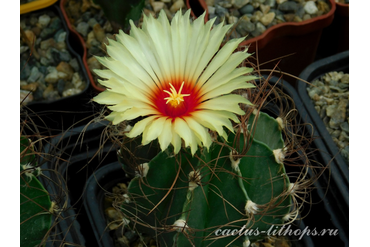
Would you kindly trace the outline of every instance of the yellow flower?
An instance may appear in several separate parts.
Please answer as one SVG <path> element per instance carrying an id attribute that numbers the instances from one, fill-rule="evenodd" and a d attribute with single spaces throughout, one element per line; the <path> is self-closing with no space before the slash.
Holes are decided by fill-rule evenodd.
<path id="1" fill-rule="evenodd" d="M 125 120 L 131 120 L 140 116 L 147 117 L 136 123 L 127 136 L 132 138 L 142 134 L 142 143 L 146 145 L 157 138 L 163 151 L 172 143 L 174 147 L 174 153 L 179 153 L 182 138 L 186 147 L 190 146 L 193 155 L 199 146 L 209 147 L 212 142 L 208 129 L 215 130 L 220 136 L 225 136 L 224 126 L 233 132 L 232 124 L 229 119 L 239 123 L 236 114 L 245 114 L 240 108 L 238 103 L 251 104 L 248 100 L 241 96 L 230 93 L 236 89 L 254 87 L 248 81 L 257 78 L 248 74 L 253 70 L 245 67 L 235 68 L 251 54 L 245 52 L 233 52 L 244 38 L 229 41 L 220 49 L 221 42 L 231 25 L 223 26 L 223 22 L 212 28 L 215 18 L 204 24 L 204 14 L 191 23 L 189 18 L 190 9 L 183 16 L 179 10 L 170 24 L 164 11 L 160 12 L 158 19 L 144 16 L 142 28 L 138 28 L 130 21 L 131 27 L 130 36 L 121 31 L 116 37 L 116 41 L 110 39 L 107 48 L 108 57 L 98 58 L 99 62 L 109 69 L 103 70 L 95 70 L 96 74 L 105 79 L 98 81 L 108 89 L 94 98 L 97 103 L 109 105 L 111 112 L 106 118 L 116 125 Z"/>

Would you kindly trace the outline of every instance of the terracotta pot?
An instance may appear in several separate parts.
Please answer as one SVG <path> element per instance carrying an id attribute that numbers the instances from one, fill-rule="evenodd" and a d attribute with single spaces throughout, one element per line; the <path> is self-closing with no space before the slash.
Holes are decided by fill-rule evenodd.
<path id="1" fill-rule="evenodd" d="M 206 11 L 205 20 L 206 23 L 208 20 L 208 8 L 206 2 L 203 0 L 186 0 L 186 3 L 187 7 L 191 9 L 191 15 L 195 18 L 196 18 L 204 13 L 204 11 Z"/>
<path id="2" fill-rule="evenodd" d="M 100 92 L 104 91 L 105 89 L 106 88 L 100 86 L 95 83 L 94 78 L 88 66 L 87 61 L 87 49 L 85 41 L 81 35 L 75 30 L 70 22 L 67 14 L 65 9 L 65 5 L 66 5 L 68 0 L 61 0 L 60 3 L 60 8 L 70 31 L 71 35 L 75 37 L 77 43 L 81 44 L 81 52 L 82 60 L 87 72 L 91 84 L 95 91 Z M 204 12 L 205 9 L 207 9 L 207 6 L 204 1 L 199 2 L 195 0 L 186 0 L 187 9 L 188 8 L 194 8 L 194 13 L 192 10 L 191 15 L 195 18 Z M 205 21 L 208 21 L 208 9 L 207 11 Z"/>
<path id="3" fill-rule="evenodd" d="M 95 90 L 100 92 L 105 90 L 104 88 L 100 87 L 96 84 L 89 68 L 87 64 L 87 51 L 86 44 L 83 38 L 73 27 L 70 22 L 64 6 L 67 2 L 67 0 L 61 0 L 60 3 L 60 8 L 71 34 L 72 34 L 75 39 L 82 47 L 82 52 L 81 54 L 83 63 L 86 69 L 88 77 L 92 86 Z"/>
<path id="4" fill-rule="evenodd" d="M 349 4 L 336 3 L 336 10 L 334 15 L 334 19 L 331 25 L 324 29 L 319 45 L 318 49 L 319 59 L 331 56 L 341 52 L 349 50 Z"/>
<path id="5" fill-rule="evenodd" d="M 265 31 L 262 35 L 243 42 L 240 46 L 250 45 L 249 52 L 254 52 L 258 58 L 259 64 L 264 63 L 277 58 L 291 54 L 294 54 L 281 60 L 278 65 L 278 70 L 297 76 L 298 76 L 303 69 L 314 61 L 317 49 L 323 28 L 330 25 L 333 20 L 336 7 L 334 0 L 329 0 L 331 6 L 331 10 L 327 14 L 304 21 L 298 23 L 294 22 L 288 22 L 279 24 L 271 27 Z M 270 63 L 261 67 L 265 69 L 272 69 L 276 63 L 276 60 L 274 63 Z M 284 79 L 294 85 L 295 79 L 289 76 L 285 76 Z"/>
<path id="6" fill-rule="evenodd" d="M 335 0 L 329 0 L 332 9 L 326 14 L 301 22 L 286 22 L 275 25 L 269 28 L 261 35 L 245 41 L 240 44 L 240 47 L 250 46 L 249 47 L 248 51 L 258 58 L 258 64 L 266 63 L 274 59 L 292 54 L 291 56 L 286 57 L 279 62 L 277 70 L 297 76 L 299 75 L 302 70 L 314 61 L 321 34 L 323 29 L 331 24 L 333 20 L 336 7 Z M 268 63 L 265 65 L 259 67 L 262 69 L 273 69 L 278 60 L 276 60 L 272 63 Z M 284 79 L 294 85 L 295 83 L 295 79 L 285 75 Z M 205 11 L 207 6 L 204 0 L 198 0 L 200 6 L 205 6 Z M 252 60 L 253 64 L 257 62 Z"/>

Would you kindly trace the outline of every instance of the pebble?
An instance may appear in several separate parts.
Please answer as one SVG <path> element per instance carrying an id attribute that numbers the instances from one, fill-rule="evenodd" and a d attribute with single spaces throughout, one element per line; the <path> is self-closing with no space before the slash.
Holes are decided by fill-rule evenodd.
<path id="1" fill-rule="evenodd" d="M 99 23 L 96 23 L 93 27 L 93 32 L 95 37 L 100 43 L 104 40 L 105 36 L 105 32 L 103 28 L 101 27 Z"/>
<path id="2" fill-rule="evenodd" d="M 32 92 L 24 90 L 20 90 L 20 102 L 23 102 L 21 103 L 26 104 L 32 102 L 34 98 L 32 94 Z"/>
<path id="3" fill-rule="evenodd" d="M 231 24 L 238 25 L 232 30 L 236 30 L 230 36 L 234 38 L 247 36 L 246 39 L 248 39 L 259 36 L 263 33 L 270 27 L 277 24 L 287 22 L 299 22 L 313 18 L 331 11 L 327 0 L 206 0 L 209 13 L 209 18 L 217 17 L 215 24 L 220 23 L 221 20 L 226 19 Z M 247 22 L 240 17 L 246 16 L 250 19 Z M 240 21 L 236 22 L 230 21 L 236 19 L 233 17 L 238 17 Z"/>
<path id="4" fill-rule="evenodd" d="M 76 28 L 77 32 L 78 32 L 85 37 L 86 36 L 87 36 L 89 28 L 89 24 L 85 22 L 80 22 L 77 26 Z"/>
<path id="5" fill-rule="evenodd" d="M 260 20 L 260 21 L 264 26 L 268 26 L 273 20 L 275 17 L 275 13 L 273 12 L 271 12 L 263 16 Z"/>
<path id="6" fill-rule="evenodd" d="M 242 15 L 247 14 L 252 14 L 254 11 L 254 7 L 250 4 L 248 4 L 239 9 L 239 11 Z"/>
<path id="7" fill-rule="evenodd" d="M 45 11 L 41 13 L 29 13 L 20 16 L 20 24 L 28 38 L 35 40 L 34 47 L 40 57 L 38 58 L 29 55 L 29 48 L 20 37 L 20 101 L 26 104 L 35 101 L 55 100 L 67 96 L 74 95 L 81 92 L 86 88 L 86 82 L 81 75 L 82 71 L 77 60 L 67 48 L 66 41 L 66 31 L 63 26 L 60 17 L 51 11 Z M 28 95 L 26 99 L 23 100 L 26 95 Z"/>
<path id="8" fill-rule="evenodd" d="M 317 13 L 318 9 L 314 1 L 309 1 L 307 2 L 306 2 L 304 6 L 304 10 L 306 13 L 311 15 Z"/>
<path id="9" fill-rule="evenodd" d="M 49 25 L 51 19 L 49 15 L 43 14 L 45 15 L 41 15 L 38 19 L 38 23 L 39 23 L 41 28 L 46 27 Z"/>
<path id="10" fill-rule="evenodd" d="M 152 1 L 151 4 L 152 7 L 154 12 L 158 12 L 162 9 L 164 8 L 165 4 L 166 3 L 162 2 Z"/>
<path id="11" fill-rule="evenodd" d="M 56 69 L 58 72 L 62 72 L 66 74 L 66 78 L 64 78 L 62 79 L 70 80 L 72 79 L 74 72 L 72 67 L 67 62 L 63 61 L 61 62 L 60 62 L 56 68 Z"/>
<path id="12" fill-rule="evenodd" d="M 30 76 L 28 77 L 27 82 L 35 82 L 39 79 L 42 74 L 39 71 L 37 67 L 33 67 L 31 70 Z"/>
<path id="13" fill-rule="evenodd" d="M 185 6 L 185 4 L 183 0 L 177 0 L 177 2 L 176 0 L 170 8 L 170 10 L 172 13 L 176 13 L 180 8 L 184 8 Z"/>
<path id="14" fill-rule="evenodd" d="M 333 140 L 340 150 L 344 158 L 348 161 L 349 155 L 349 113 L 349 74 L 345 74 L 342 72 L 333 71 L 325 74 L 320 78 L 312 82 L 312 86 L 307 87 L 308 94 L 313 101 L 316 109 L 317 110 Z M 347 88 L 343 86 L 347 84 Z"/>
<path id="15" fill-rule="evenodd" d="M 77 32 L 81 34 L 85 41 L 88 49 L 87 54 L 88 66 L 94 68 L 99 67 L 93 59 L 89 60 L 93 55 L 98 56 L 105 56 L 105 46 L 102 42 L 106 42 L 106 37 L 110 37 L 114 31 L 111 24 L 105 16 L 100 7 L 96 5 L 90 0 L 82 0 L 77 1 L 67 1 L 66 10 L 69 20 L 74 26 Z M 171 20 L 176 12 L 181 8 L 184 14 L 186 10 L 185 0 L 145 0 L 145 5 L 143 11 L 144 14 L 156 17 L 161 9 L 164 9 L 167 17 Z M 207 4 L 214 4 L 215 0 L 207 0 Z M 90 70 L 94 76 L 95 83 L 97 78 L 94 74 L 93 71 Z"/>
<path id="16" fill-rule="evenodd" d="M 235 0 L 233 4 L 233 7 L 238 8 L 238 9 L 241 8 L 249 2 L 249 0 Z"/>
<path id="17" fill-rule="evenodd" d="M 281 11 L 286 12 L 294 12 L 298 10 L 298 4 L 296 2 L 292 1 L 288 1 L 286 2 L 285 2 L 279 5 L 278 9 Z"/>

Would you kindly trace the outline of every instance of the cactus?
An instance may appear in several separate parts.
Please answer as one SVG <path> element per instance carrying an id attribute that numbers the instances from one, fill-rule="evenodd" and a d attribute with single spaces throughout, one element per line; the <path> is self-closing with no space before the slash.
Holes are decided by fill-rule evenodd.
<path id="1" fill-rule="evenodd" d="M 21 174 L 20 181 L 20 243 L 22 247 L 33 247 L 45 243 L 45 238 L 51 226 L 52 220 L 52 214 L 48 211 L 53 207 L 48 193 L 40 182 L 35 176 L 41 173 L 38 167 L 37 169 L 36 158 L 33 147 L 28 138 L 20 136 L 20 154 L 21 152 L 20 167 Z"/>
<path id="2" fill-rule="evenodd" d="M 145 2 L 144 0 L 106 0 L 94 0 L 94 3 L 98 4 L 103 10 L 105 15 L 111 21 L 112 25 L 117 31 L 119 27 L 124 29 L 128 24 L 130 19 L 135 20 L 135 21 L 139 19 L 142 13 Z"/>
<path id="3" fill-rule="evenodd" d="M 291 209 L 292 200 L 289 190 L 290 183 L 283 164 L 284 152 L 284 143 L 280 126 L 278 121 L 264 113 L 255 112 L 258 116 L 251 114 L 247 123 L 241 125 L 238 134 L 228 133 L 228 139 L 224 140 L 220 137 L 213 143 L 209 149 L 198 150 L 193 157 L 188 150 L 184 149 L 174 157 L 170 149 L 160 153 L 147 163 L 141 164 L 137 169 L 137 176 L 132 179 L 128 187 L 129 200 L 122 207 L 124 214 L 131 222 L 132 226 L 142 233 L 157 235 L 163 246 L 228 246 L 247 246 L 252 242 L 266 236 L 262 231 L 267 231 L 273 226 L 282 226 Z M 214 235 L 216 231 L 227 233 L 227 229 L 234 230 L 234 236 L 223 237 Z M 247 229 L 251 232 L 255 230 L 254 234 L 244 234 Z M 243 150 L 247 150 L 246 154 L 242 154 Z"/>
<path id="4" fill-rule="evenodd" d="M 125 216 L 122 224 L 128 224 L 139 232 L 155 235 L 161 246 L 245 246 L 264 237 L 269 229 L 282 226 L 287 221 L 295 218 L 297 212 L 295 195 L 296 187 L 291 183 L 285 171 L 284 160 L 287 149 L 284 144 L 289 144 L 289 152 L 295 147 L 290 140 L 284 142 L 282 131 L 284 123 L 256 110 L 265 104 L 270 93 L 266 91 L 267 84 L 257 87 L 256 78 L 252 68 L 245 66 L 249 54 L 246 49 L 234 52 L 245 38 L 229 40 L 220 48 L 226 33 L 233 25 L 214 24 L 215 18 L 204 24 L 205 13 L 194 21 L 189 21 L 190 9 L 183 15 L 179 10 L 170 23 L 164 11 L 160 12 L 158 19 L 144 16 L 142 28 L 137 28 L 132 21 L 130 34 L 120 32 L 116 37 L 117 41 L 110 41 L 107 50 L 109 57 L 96 59 L 108 69 L 95 71 L 103 80 L 98 81 L 108 89 L 93 98 L 96 103 L 107 105 L 110 114 L 104 118 L 112 122 L 112 139 L 119 142 L 124 138 L 119 154 L 119 160 L 128 162 L 122 165 L 128 176 L 134 175 L 123 201 L 122 209 Z M 135 138 L 142 134 L 141 147 Z M 132 157 L 147 152 L 152 153 L 147 156 Z M 115 128 L 124 130 L 116 136 Z M 162 152 L 152 152 L 150 146 Z M 236 135 L 231 120 L 236 124 Z M 228 232 L 237 236 L 224 236 Z M 247 92 L 236 94 L 235 90 Z M 253 234 L 243 234 L 247 230 Z"/>

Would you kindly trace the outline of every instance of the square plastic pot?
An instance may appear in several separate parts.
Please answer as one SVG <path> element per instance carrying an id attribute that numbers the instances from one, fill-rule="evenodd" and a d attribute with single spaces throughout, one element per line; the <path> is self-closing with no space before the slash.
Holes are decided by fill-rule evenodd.
<path id="1" fill-rule="evenodd" d="M 319 136 L 324 144 L 337 165 L 338 171 L 343 179 L 343 186 L 348 187 L 349 181 L 349 168 L 347 163 L 340 153 L 338 148 L 327 130 L 323 121 L 317 112 L 311 99 L 307 93 L 307 84 L 302 81 L 297 81 L 297 89 L 299 96 L 302 100 L 304 107 L 307 111 L 312 121 L 311 122 L 317 130 Z M 325 74 L 332 71 L 341 71 L 345 73 L 349 73 L 349 50 L 320 60 L 315 62 L 310 65 L 301 73 L 299 77 L 307 82 L 311 82 L 319 78 Z"/>
<path id="2" fill-rule="evenodd" d="M 320 246 L 348 246 L 348 205 L 345 204 L 345 198 L 348 198 L 348 189 L 343 191 L 335 185 L 337 183 L 329 183 L 329 173 L 324 173 L 314 185 L 316 189 L 312 191 L 311 197 L 314 203 L 311 207 L 306 204 L 305 209 L 301 215 L 308 215 L 302 220 L 295 222 L 292 228 L 304 230 L 306 226 L 310 230 L 316 229 L 318 231 L 325 229 L 338 229 L 338 236 L 309 236 L 305 235 L 300 241 L 293 241 L 294 246 L 303 246 L 307 247 Z M 113 246 L 114 242 L 113 238 L 107 229 L 108 221 L 104 213 L 104 196 L 106 191 L 110 191 L 118 183 L 126 182 L 125 174 L 120 163 L 115 161 L 97 170 L 88 180 L 86 185 L 87 189 L 84 195 L 84 206 L 94 233 L 96 240 L 100 247 L 106 247 Z M 309 117 L 303 106 L 301 101 L 296 92 L 287 82 L 283 82 L 275 85 L 282 88 L 284 92 L 293 98 L 299 113 L 297 117 L 298 122 L 305 123 Z M 328 164 L 330 160 L 324 145 L 320 140 L 315 140 L 311 148 L 316 151 L 312 153 L 312 159 L 323 164 Z M 337 176 L 338 171 L 332 167 L 331 176 L 333 177 Z M 279 80 L 276 78 L 271 78 L 269 83 L 274 84 Z M 274 107 L 271 107 L 271 113 L 274 114 Z M 308 134 L 313 134 L 311 129 Z"/>
<path id="3" fill-rule="evenodd" d="M 113 237 L 109 232 L 107 228 L 108 221 L 106 218 L 104 211 L 104 201 L 105 191 L 111 191 L 113 187 L 120 183 L 127 182 L 122 166 L 119 162 L 114 162 L 101 168 L 94 173 L 94 175 L 89 178 L 86 185 L 87 189 L 84 195 L 84 206 L 94 231 L 96 240 L 99 244 L 99 247 L 107 247 L 114 246 L 114 241 Z M 297 239 L 292 238 L 293 247 L 309 247 L 314 246 L 312 239 L 308 236 L 304 236 L 299 242 Z M 304 230 L 305 226 L 303 221 L 300 221 L 292 228 Z"/>
<path id="4" fill-rule="evenodd" d="M 305 213 L 309 213 L 304 220 L 305 225 L 310 229 L 338 229 L 338 236 L 311 236 L 315 246 L 349 246 L 349 190 L 348 183 L 342 173 L 341 166 L 333 160 L 326 147 L 316 127 L 312 123 L 311 117 L 304 106 L 305 100 L 300 98 L 296 90 L 288 83 L 275 77 L 273 77 L 268 81 L 280 88 L 293 99 L 298 113 L 297 119 L 302 123 L 311 124 L 312 128 L 306 128 L 306 135 L 313 137 L 313 142 L 310 146 L 313 151 L 310 159 L 318 162 L 324 165 L 328 165 L 328 169 L 324 172 L 314 184 L 315 189 L 312 193 L 313 202 L 321 202 L 315 203 L 308 209 L 305 208 Z"/>
<path id="5" fill-rule="evenodd" d="M 91 93 L 90 82 L 88 78 L 86 70 L 79 55 L 71 44 L 74 44 L 73 40 L 70 40 L 70 33 L 66 23 L 60 10 L 56 4 L 49 7 L 28 14 L 41 15 L 46 12 L 52 12 L 57 16 L 58 16 L 62 23 L 62 27 L 66 33 L 66 37 L 65 40 L 67 48 L 72 58 L 76 58 L 79 66 L 79 75 L 82 81 L 86 81 L 86 87 L 79 93 L 74 95 L 52 100 L 33 101 L 28 103 L 26 106 L 21 108 L 21 119 L 22 117 L 22 111 L 32 118 L 32 120 L 40 127 L 40 132 L 45 133 L 49 131 L 52 135 L 56 134 L 69 127 L 77 122 L 82 120 L 82 124 L 87 123 L 87 120 L 93 116 L 93 104 L 88 102 L 92 99 Z M 38 0 L 33 3 L 39 2 Z"/>
<path id="6" fill-rule="evenodd" d="M 103 122 L 75 128 L 52 139 L 50 145 L 46 147 L 44 153 L 55 154 L 41 163 L 45 175 L 55 181 L 59 181 L 63 178 L 65 182 L 58 186 L 46 181 L 45 186 L 52 195 L 58 195 L 61 206 L 65 203 L 68 210 L 64 210 L 61 215 L 64 219 L 62 224 L 58 224 L 58 230 L 52 236 L 61 238 L 71 243 L 92 247 L 108 247 L 113 246 L 113 239 L 107 229 L 107 221 L 104 214 L 103 203 L 105 191 L 108 191 L 119 182 L 126 181 L 125 174 L 122 170 L 121 164 L 117 162 L 116 148 L 112 144 L 106 143 L 102 145 L 100 137 L 108 122 Z M 302 215 L 307 217 L 296 223 L 295 227 L 302 230 L 306 227 L 319 231 L 325 229 L 338 229 L 339 234 L 335 236 L 304 236 L 302 240 L 292 242 L 298 246 L 348 246 L 348 206 L 345 201 L 348 196 L 348 189 L 338 186 L 343 183 L 334 162 L 330 165 L 331 173 L 325 172 L 315 184 L 316 189 L 312 193 L 313 205 L 306 205 Z M 294 88 L 286 82 L 280 82 L 275 86 L 280 88 L 294 100 L 298 112 L 297 121 L 303 123 L 310 123 L 310 118 Z M 312 159 L 323 164 L 328 164 L 331 158 L 327 153 L 326 147 L 319 139 L 315 139 L 311 148 L 318 151 L 312 152 Z M 275 84 L 279 79 L 271 77 L 270 83 Z M 68 189 L 68 197 L 63 197 L 59 196 Z M 310 132 L 309 135 L 317 136 L 317 132 Z M 272 108 L 271 113 L 280 114 Z M 53 242 L 59 245 L 57 239 Z"/>
<path id="7" fill-rule="evenodd" d="M 42 172 L 47 179 L 42 179 L 43 184 L 50 194 L 53 200 L 57 202 L 59 207 L 63 209 L 61 213 L 57 224 L 48 241 L 49 246 L 61 246 L 62 243 L 72 243 L 81 246 L 89 246 L 93 247 L 98 246 L 97 242 L 90 237 L 93 233 L 92 229 L 82 205 L 82 196 L 86 188 L 86 181 L 102 163 L 99 161 L 103 160 L 108 163 L 112 162 L 117 159 L 116 152 L 110 152 L 114 147 L 110 144 L 105 145 L 101 150 L 100 136 L 106 126 L 107 122 L 90 124 L 89 126 L 81 126 L 70 130 L 57 136 L 51 140 L 50 144 L 45 147 L 44 152 L 44 159 L 40 161 Z M 85 134 L 81 143 L 81 133 Z"/>

